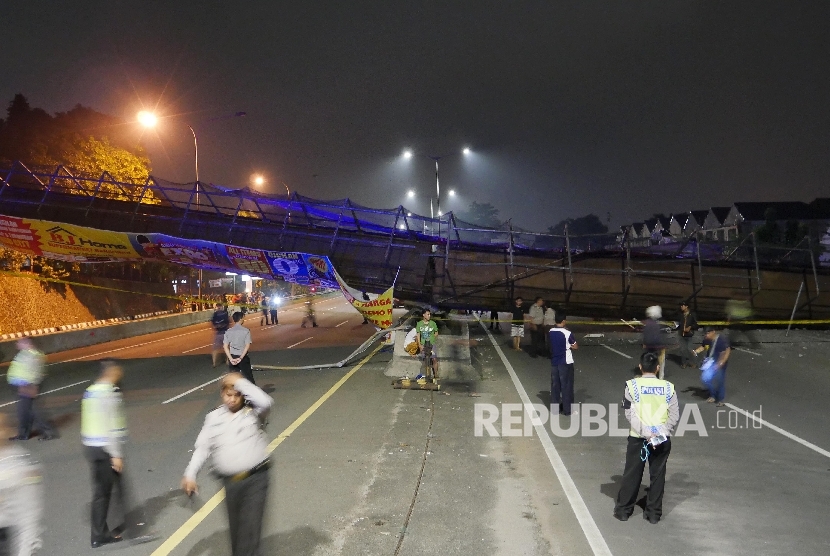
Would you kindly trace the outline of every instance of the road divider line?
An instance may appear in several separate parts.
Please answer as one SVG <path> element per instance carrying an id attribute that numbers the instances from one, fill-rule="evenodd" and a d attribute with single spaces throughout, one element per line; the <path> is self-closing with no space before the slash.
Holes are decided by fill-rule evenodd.
<path id="1" fill-rule="evenodd" d="M 294 347 L 312 339 L 314 337 L 312 336 L 291 345 L 286 348 L 286 349 L 290 349 Z"/>
<path id="2" fill-rule="evenodd" d="M 208 501 L 161 545 L 150 556 L 167 556 L 225 499 L 225 489 L 223 488 L 212 497 Z M 349 379 L 383 347 L 382 343 L 340 379 L 322 396 L 290 425 L 285 429 L 268 445 L 266 452 L 268 456 L 317 410 Z"/>
<path id="3" fill-rule="evenodd" d="M 171 402 L 181 398 L 189 394 L 206 386 L 216 382 L 222 378 L 221 376 L 202 384 L 174 397 L 162 402 L 162 405 L 167 404 Z"/>
<path id="4" fill-rule="evenodd" d="M 544 425 L 534 423 L 534 428 L 575 515 L 594 554 L 598 556 L 611 556 L 612 554 L 604 538 L 552 441 Z M 531 411 L 532 406 L 528 395 L 511 364 L 493 336 L 483 323 L 479 322 L 498 354 L 508 372 L 515 387 L 527 411 Z"/>
<path id="5" fill-rule="evenodd" d="M 629 355 L 615 349 L 605 344 L 599 344 L 603 347 L 611 351 L 628 359 L 633 359 L 633 357 Z"/>
<path id="6" fill-rule="evenodd" d="M 48 394 L 76 386 L 82 384 L 90 382 L 90 380 L 84 380 L 68 385 L 40 393 L 42 395 Z M 15 404 L 17 400 L 5 403 L 0 406 L 0 408 Z"/>
<path id="7" fill-rule="evenodd" d="M 744 348 L 733 346 L 733 349 L 744 352 L 749 353 L 753 355 L 760 356 L 762 356 L 762 354 Z"/>
<path id="8" fill-rule="evenodd" d="M 765 426 L 778 433 L 826 457 L 830 458 L 830 452 L 779 427 L 761 418 L 754 415 L 749 412 L 730 403 L 725 403 L 725 406 L 749 418 L 763 426 Z"/>
<path id="9" fill-rule="evenodd" d="M 350 321 L 346 320 L 348 321 L 344 321 L 336 325 L 335 327 L 339 327 L 343 325 L 344 324 L 348 323 Z"/>
<path id="10" fill-rule="evenodd" d="M 198 350 L 199 349 L 203 349 L 203 348 L 212 346 L 214 344 L 208 344 L 206 345 L 190 349 L 182 352 L 182 354 L 187 353 Z"/>
<path id="11" fill-rule="evenodd" d="M 204 332 L 204 329 L 201 329 L 181 334 L 140 343 L 95 353 L 70 359 L 49 363 L 45 366 L 50 366 L 70 362 L 78 361 L 84 359 L 128 349 L 140 347 L 151 344 L 189 335 L 199 332 Z M 111 340 L 115 342 L 119 340 Z"/>

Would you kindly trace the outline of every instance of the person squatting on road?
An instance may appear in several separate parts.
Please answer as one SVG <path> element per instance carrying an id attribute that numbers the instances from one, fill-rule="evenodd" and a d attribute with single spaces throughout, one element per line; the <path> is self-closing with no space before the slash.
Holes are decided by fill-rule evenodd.
<path id="1" fill-rule="evenodd" d="M 243 326 L 241 321 L 243 316 L 241 312 L 235 312 L 232 317 L 235 325 L 227 330 L 224 335 L 223 347 L 228 360 L 229 369 L 232 371 L 240 372 L 246 379 L 255 384 L 254 378 L 252 372 L 252 368 L 248 352 L 252 342 L 251 334 L 249 329 Z"/>
<path id="2" fill-rule="evenodd" d="M 259 550 L 264 509 L 267 498 L 270 462 L 267 457 L 268 441 L 263 429 L 266 418 L 273 404 L 273 399 L 238 373 L 230 373 L 224 377 L 221 383 L 221 393 L 222 405 L 208 414 L 197 438 L 191 460 L 185 471 L 181 486 L 188 495 L 199 492 L 195 477 L 207 459 L 211 458 L 214 472 L 222 480 L 226 493 L 226 503 L 233 556 L 260 556 Z"/>
<path id="3" fill-rule="evenodd" d="M 574 361 L 572 350 L 579 348 L 572 332 L 566 329 L 566 316 L 558 312 L 554 318 L 555 326 L 549 330 L 549 341 L 551 349 L 552 374 L 551 381 L 551 413 L 557 412 L 563 415 L 572 415 L 572 407 L 574 400 Z"/>
<path id="4" fill-rule="evenodd" d="M 662 515 L 662 502 L 664 491 L 667 461 L 671 450 L 671 435 L 679 420 L 679 407 L 674 384 L 656 377 L 659 370 L 658 354 L 651 352 L 646 352 L 641 355 L 639 368 L 642 375 L 626 382 L 623 403 L 626 418 L 630 424 L 624 471 L 613 514 L 616 519 L 626 522 L 633 512 L 641 484 L 646 461 L 649 466 L 650 483 L 643 518 L 654 524 L 658 523 Z"/>
<path id="5" fill-rule="evenodd" d="M 16 345 L 19 351 L 10 364 L 7 374 L 7 382 L 17 390 L 17 405 L 18 427 L 17 435 L 9 438 L 11 440 L 28 440 L 33 427 L 40 431 L 40 440 L 51 440 L 59 437 L 58 435 L 36 406 L 35 402 L 40 392 L 40 387 L 45 375 L 45 357 L 43 353 L 36 349 L 31 339 L 24 337 L 17 340 Z"/>
<path id="6" fill-rule="evenodd" d="M 223 304 L 216 304 L 214 312 L 211 321 L 212 326 L 214 330 L 214 340 L 212 350 L 212 359 L 213 367 L 216 368 L 219 363 L 219 357 L 223 350 L 224 336 L 230 325 L 230 319 L 228 314 L 227 305 Z"/>
<path id="7" fill-rule="evenodd" d="M 422 372 L 422 374 L 429 375 L 431 372 L 433 379 L 438 380 L 438 364 L 437 351 L 435 344 L 438 334 L 438 328 L 436 322 L 431 320 L 431 312 L 428 308 L 422 311 L 422 319 L 415 326 L 418 351 L 424 362 Z M 432 365 L 428 364 L 431 359 Z"/>
<path id="8" fill-rule="evenodd" d="M 4 556 L 30 556 L 37 553 L 42 546 L 42 518 L 44 509 L 42 472 L 40 466 L 33 461 L 31 455 L 17 445 L 10 444 L 8 440 L 12 427 L 5 414 L 0 414 L 0 553 Z"/>

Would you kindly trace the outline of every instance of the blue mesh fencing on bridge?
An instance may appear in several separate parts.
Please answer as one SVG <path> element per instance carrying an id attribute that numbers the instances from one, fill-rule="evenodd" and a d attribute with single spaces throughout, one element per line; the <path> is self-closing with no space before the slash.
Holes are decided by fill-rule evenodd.
<path id="1" fill-rule="evenodd" d="M 265 194 L 246 187 L 235 189 L 207 183 L 177 183 L 152 176 L 140 183 L 118 181 L 105 171 L 99 176 L 84 175 L 63 166 L 55 168 L 31 168 L 17 161 L 0 170 L 0 198 L 14 196 L 16 201 L 44 205 L 57 195 L 71 195 L 89 199 L 89 208 L 102 201 L 115 200 L 130 203 L 134 214 L 141 214 L 151 205 L 175 210 L 152 217 L 185 220 L 189 218 L 204 219 L 216 215 L 234 223 L 254 220 L 282 227 L 305 227 L 334 234 L 346 231 L 431 242 L 442 248 L 507 251 L 512 254 L 542 255 L 555 257 L 618 256 L 622 253 L 638 258 L 693 259 L 734 264 L 810 268 L 817 262 L 822 266 L 830 266 L 829 248 L 818 241 L 800 243 L 794 246 L 757 244 L 753 235 L 727 241 L 707 240 L 701 236 L 686 237 L 632 238 L 619 233 L 580 235 L 540 233 L 522 229 L 507 222 L 496 228 L 488 228 L 460 220 L 451 212 L 436 218 L 419 215 L 403 206 L 381 209 L 361 205 L 348 199 L 319 200 L 294 193 L 290 195 Z"/>

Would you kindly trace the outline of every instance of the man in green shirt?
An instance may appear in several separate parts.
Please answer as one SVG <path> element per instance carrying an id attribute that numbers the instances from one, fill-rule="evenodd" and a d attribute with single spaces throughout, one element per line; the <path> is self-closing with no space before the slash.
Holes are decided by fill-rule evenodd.
<path id="1" fill-rule="evenodd" d="M 415 325 L 416 333 L 416 340 L 419 352 L 424 359 L 424 366 L 431 370 L 434 379 L 438 380 L 438 362 L 433 350 L 438 333 L 438 328 L 436 323 L 431 320 L 431 310 L 425 309 L 422 314 L 422 319 Z"/>

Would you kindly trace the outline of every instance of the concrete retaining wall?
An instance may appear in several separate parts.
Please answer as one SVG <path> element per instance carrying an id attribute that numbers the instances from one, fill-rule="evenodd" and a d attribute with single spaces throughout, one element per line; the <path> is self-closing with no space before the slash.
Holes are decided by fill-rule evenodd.
<path id="1" fill-rule="evenodd" d="M 199 311 L 146 319 L 142 320 L 41 335 L 33 338 L 37 348 L 47 354 L 88 346 L 111 341 L 164 331 L 210 321 L 213 310 Z M 16 340 L 0 341 L 0 362 L 6 362 L 11 360 L 17 352 Z"/>

